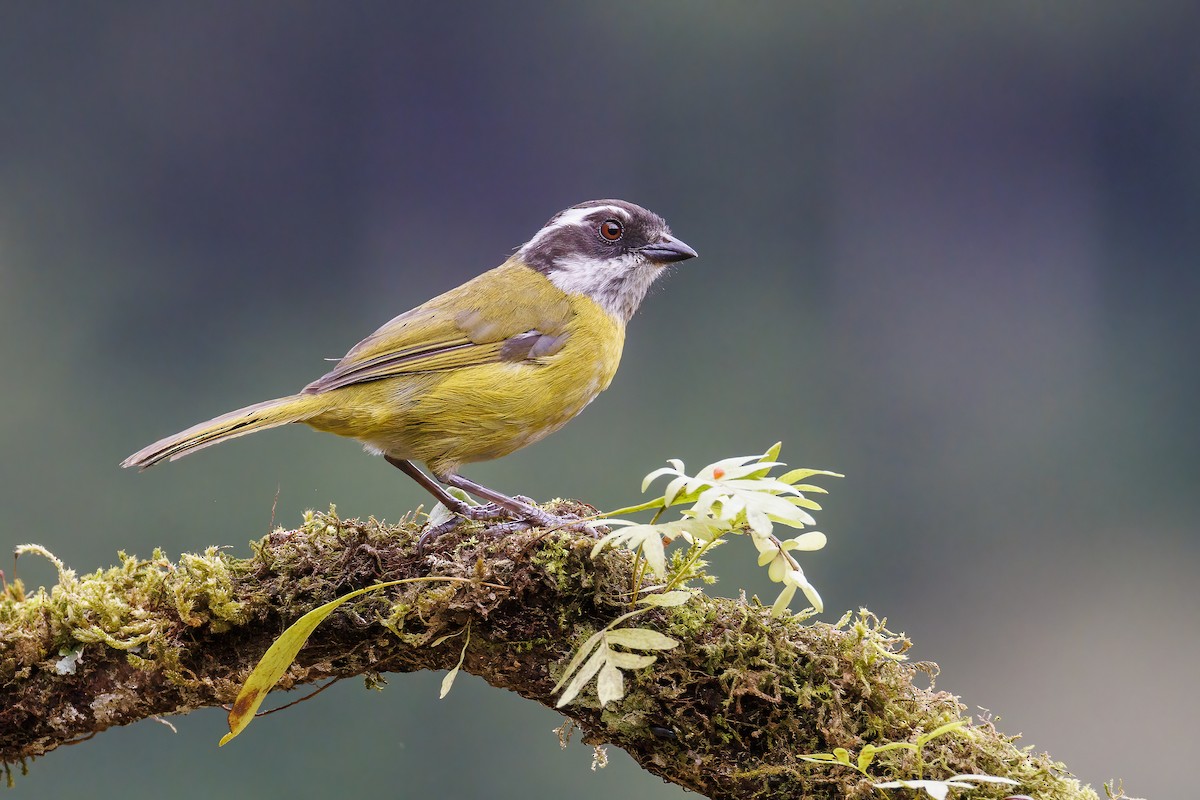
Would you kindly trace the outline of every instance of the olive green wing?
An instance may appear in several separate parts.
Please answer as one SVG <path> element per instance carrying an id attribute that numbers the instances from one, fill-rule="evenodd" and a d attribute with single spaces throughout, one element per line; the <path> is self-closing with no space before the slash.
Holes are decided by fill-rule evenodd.
<path id="1" fill-rule="evenodd" d="M 566 327 L 572 313 L 567 297 L 540 273 L 510 261 L 410 311 L 397 316 L 352 348 L 330 372 L 306 386 L 304 393 L 320 393 L 354 384 L 408 374 L 442 371 L 496 362 L 532 360 L 556 353 L 566 341 Z"/>

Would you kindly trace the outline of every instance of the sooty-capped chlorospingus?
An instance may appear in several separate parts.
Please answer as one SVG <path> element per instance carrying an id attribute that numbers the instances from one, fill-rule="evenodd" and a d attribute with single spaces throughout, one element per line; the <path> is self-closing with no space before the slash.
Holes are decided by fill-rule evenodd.
<path id="1" fill-rule="evenodd" d="M 663 218 L 637 205 L 616 199 L 585 202 L 558 213 L 505 263 L 389 321 L 350 350 L 331 371 L 306 386 L 300 393 L 251 405 L 204 422 L 156 442 L 128 457 L 121 466 L 145 468 L 254 431 L 296 422 L 358 440 L 418 482 L 450 510 L 469 519 L 505 517 L 544 527 L 566 522 L 527 502 L 484 487 L 458 474 L 461 465 L 498 458 L 544 438 L 580 413 L 612 380 L 622 352 L 626 324 L 666 266 L 697 256 L 696 251 L 672 235 Z M 490 502 L 476 507 L 456 499 L 412 462 L 424 462 L 438 481 Z"/>

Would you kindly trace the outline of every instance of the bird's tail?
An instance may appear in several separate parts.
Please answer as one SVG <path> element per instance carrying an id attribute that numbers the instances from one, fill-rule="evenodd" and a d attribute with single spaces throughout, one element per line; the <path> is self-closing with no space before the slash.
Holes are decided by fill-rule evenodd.
<path id="1" fill-rule="evenodd" d="M 325 398 L 317 394 L 299 394 L 254 404 L 222 415 L 155 442 L 130 456 L 120 463 L 122 467 L 147 468 L 163 461 L 173 460 L 208 446 L 257 431 L 311 418 L 325 410 Z"/>

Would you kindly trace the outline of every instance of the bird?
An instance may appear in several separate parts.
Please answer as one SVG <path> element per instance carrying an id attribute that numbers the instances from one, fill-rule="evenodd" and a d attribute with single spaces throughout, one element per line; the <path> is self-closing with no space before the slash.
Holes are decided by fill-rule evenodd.
<path id="1" fill-rule="evenodd" d="M 352 348 L 330 370 L 297 393 L 243 407 L 154 442 L 123 460 L 121 466 L 143 469 L 252 432 L 294 423 L 357 440 L 418 483 L 453 514 L 450 527 L 465 519 L 509 519 L 513 525 L 547 528 L 570 524 L 572 518 L 554 516 L 520 495 L 509 496 L 460 475 L 463 465 L 500 458 L 546 437 L 578 415 L 612 380 L 620 362 L 627 325 L 653 283 L 672 265 L 698 256 L 695 250 L 672 234 L 664 218 L 632 202 L 608 199 L 583 202 L 559 212 L 502 264 L 386 322 Z M 449 493 L 447 485 L 485 502 L 473 505 Z M 414 462 L 422 462 L 433 476 L 426 475 Z"/>

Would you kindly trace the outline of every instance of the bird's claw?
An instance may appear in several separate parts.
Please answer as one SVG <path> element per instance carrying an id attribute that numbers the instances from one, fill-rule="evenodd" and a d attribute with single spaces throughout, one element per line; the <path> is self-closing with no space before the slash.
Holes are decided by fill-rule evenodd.
<path id="1" fill-rule="evenodd" d="M 420 536 L 417 543 L 417 554 L 418 558 L 423 558 L 426 544 L 435 540 L 442 535 L 451 531 L 458 527 L 463 520 L 463 517 L 457 515 L 437 525 L 430 526 Z"/>
<path id="2" fill-rule="evenodd" d="M 519 517 L 516 513 L 497 504 L 489 502 L 481 505 L 465 505 L 455 512 L 465 518 L 476 521 L 507 520 L 513 520 Z"/>

